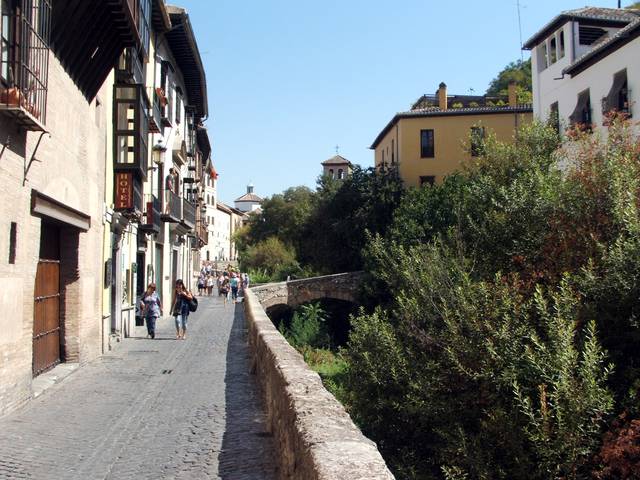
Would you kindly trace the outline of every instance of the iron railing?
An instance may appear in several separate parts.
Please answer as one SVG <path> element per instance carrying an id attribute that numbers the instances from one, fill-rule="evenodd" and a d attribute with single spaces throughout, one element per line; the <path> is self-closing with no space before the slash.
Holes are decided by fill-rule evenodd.
<path id="1" fill-rule="evenodd" d="M 1 25 L 6 30 L 2 32 L 0 39 L 2 54 L 0 58 L 0 76 L 4 79 L 3 87 L 0 91 L 0 108 L 14 117 L 19 125 L 28 129 L 45 131 L 47 100 L 50 32 L 51 28 L 51 0 L 20 0 L 14 10 L 2 11 Z"/>

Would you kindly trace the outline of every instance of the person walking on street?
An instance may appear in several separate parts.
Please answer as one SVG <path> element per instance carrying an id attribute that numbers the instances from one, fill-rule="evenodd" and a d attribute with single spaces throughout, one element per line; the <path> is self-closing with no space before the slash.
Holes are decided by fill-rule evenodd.
<path id="1" fill-rule="evenodd" d="M 186 339 L 187 323 L 190 310 L 189 309 L 189 304 L 193 297 L 192 293 L 186 289 L 182 279 L 175 280 L 176 281 L 173 299 L 173 305 L 171 313 L 174 316 L 176 328 L 176 339 Z"/>
<path id="2" fill-rule="evenodd" d="M 148 335 L 151 339 L 155 339 L 155 327 L 157 319 L 162 315 L 162 304 L 160 299 L 156 292 L 156 283 L 150 283 L 147 288 L 147 289 L 140 302 L 141 306 L 142 314 L 146 321 Z"/>
<path id="3" fill-rule="evenodd" d="M 207 296 L 212 296 L 214 281 L 214 279 L 212 275 L 208 275 L 206 281 Z"/>
<path id="4" fill-rule="evenodd" d="M 222 282 L 220 289 L 220 293 L 223 297 L 224 303 L 225 308 L 226 306 L 230 289 L 230 283 L 229 278 L 225 276 Z"/>
<path id="5" fill-rule="evenodd" d="M 202 296 L 203 294 L 206 290 L 206 286 L 205 281 L 206 283 L 206 278 L 204 274 L 199 275 L 198 284 L 198 295 Z"/>
<path id="6" fill-rule="evenodd" d="M 236 273 L 232 273 L 231 278 L 229 281 L 229 283 L 231 290 L 231 296 L 233 303 L 237 302 L 239 283 L 239 279 Z"/>

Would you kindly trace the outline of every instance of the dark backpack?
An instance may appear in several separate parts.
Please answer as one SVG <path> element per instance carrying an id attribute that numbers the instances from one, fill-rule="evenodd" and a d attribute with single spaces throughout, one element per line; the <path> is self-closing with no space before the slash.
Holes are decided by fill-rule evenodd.
<path id="1" fill-rule="evenodd" d="M 189 310 L 190 312 L 194 312 L 197 310 L 198 306 L 198 301 L 196 297 L 194 296 L 189 302 L 188 307 L 189 305 Z"/>

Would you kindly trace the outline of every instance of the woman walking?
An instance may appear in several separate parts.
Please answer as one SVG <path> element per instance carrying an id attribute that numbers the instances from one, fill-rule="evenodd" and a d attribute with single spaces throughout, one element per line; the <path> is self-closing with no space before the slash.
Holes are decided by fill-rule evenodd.
<path id="1" fill-rule="evenodd" d="M 225 308 L 226 306 L 230 289 L 230 283 L 228 277 L 224 276 L 220 289 L 220 293 L 223 297 L 224 303 Z"/>
<path id="2" fill-rule="evenodd" d="M 214 281 L 214 279 L 212 275 L 208 275 L 206 280 L 207 294 L 208 296 L 212 296 Z"/>
<path id="3" fill-rule="evenodd" d="M 237 273 L 231 273 L 231 278 L 229 282 L 231 290 L 231 295 L 233 303 L 237 302 L 239 283 L 239 279 L 236 274 Z"/>
<path id="4" fill-rule="evenodd" d="M 174 316 L 176 328 L 176 339 L 186 339 L 187 322 L 190 310 L 189 309 L 189 302 L 193 299 L 193 295 L 186 289 L 182 279 L 177 279 L 175 285 L 173 305 L 171 314 Z"/>
<path id="5" fill-rule="evenodd" d="M 151 339 L 155 339 L 155 328 L 157 319 L 162 315 L 162 303 L 156 292 L 156 283 L 150 283 L 145 293 L 141 299 L 141 304 L 142 314 L 146 321 L 148 335 Z"/>

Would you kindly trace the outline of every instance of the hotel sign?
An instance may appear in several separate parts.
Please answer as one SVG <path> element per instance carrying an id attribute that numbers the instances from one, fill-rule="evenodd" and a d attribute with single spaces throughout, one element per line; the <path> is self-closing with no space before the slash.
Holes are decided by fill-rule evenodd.
<path id="1" fill-rule="evenodd" d="M 133 189 L 133 172 L 116 172 L 115 177 L 115 203 L 114 210 L 131 210 L 134 208 Z"/>

